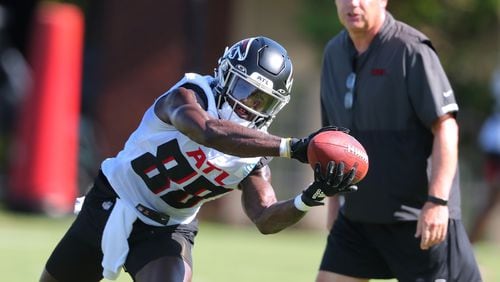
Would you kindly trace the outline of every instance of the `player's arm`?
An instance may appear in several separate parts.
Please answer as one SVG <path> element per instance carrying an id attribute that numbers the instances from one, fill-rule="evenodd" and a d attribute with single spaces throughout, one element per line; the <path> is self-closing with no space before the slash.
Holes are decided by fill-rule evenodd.
<path id="1" fill-rule="evenodd" d="M 172 125 L 195 142 L 222 152 L 243 157 L 258 156 L 279 156 L 279 150 L 281 138 L 279 137 L 241 126 L 236 123 L 211 117 L 205 110 L 206 106 L 196 92 L 186 88 L 181 87 L 173 90 L 170 94 L 159 99 L 155 106 L 155 112 L 161 120 Z"/>
<path id="2" fill-rule="evenodd" d="M 257 227 L 262 234 L 271 234 L 276 233 L 298 222 L 306 213 L 300 210 L 295 207 L 293 199 L 284 201 L 277 201 L 275 193 L 271 184 L 271 173 L 268 166 L 263 167 L 255 170 L 239 184 L 242 191 L 242 202 L 243 208 L 246 214 Z"/>
<path id="3" fill-rule="evenodd" d="M 206 106 L 203 101 L 197 93 L 189 89 L 181 87 L 174 89 L 171 93 L 160 98 L 155 105 L 155 114 L 163 121 L 172 125 L 195 142 L 228 154 L 243 157 L 268 156 L 275 156 L 290 157 L 298 160 L 303 163 L 307 163 L 307 146 L 311 138 L 318 133 L 325 130 L 345 130 L 345 129 L 334 127 L 326 127 L 319 130 L 302 139 L 294 138 L 283 138 L 245 127 L 232 122 L 211 117 L 206 111 Z"/>
<path id="4" fill-rule="evenodd" d="M 324 205 L 324 201 L 325 197 L 333 196 L 339 193 L 346 193 L 356 191 L 357 187 L 352 184 L 356 170 L 354 167 L 349 173 L 344 174 L 344 164 L 342 163 L 335 165 L 334 162 L 329 162 L 325 175 L 321 174 L 321 167 L 318 162 L 315 168 L 314 177 L 314 181 L 301 193 L 294 198 L 286 201 L 277 201 L 271 182 L 271 175 L 268 166 L 256 169 L 239 184 L 242 191 L 242 199 L 243 207 L 247 215 L 255 224 L 262 234 L 269 234 L 278 232 L 298 222 L 310 208 Z"/>

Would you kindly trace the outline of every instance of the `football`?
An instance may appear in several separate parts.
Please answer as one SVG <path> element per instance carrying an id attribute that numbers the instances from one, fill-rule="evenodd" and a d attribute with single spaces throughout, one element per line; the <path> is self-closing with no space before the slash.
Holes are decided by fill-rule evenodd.
<path id="1" fill-rule="evenodd" d="M 321 163 L 322 170 L 325 172 L 328 161 L 335 161 L 335 163 L 344 162 L 345 166 L 344 173 L 350 172 L 351 168 L 356 167 L 356 174 L 353 183 L 356 183 L 362 180 L 366 175 L 368 171 L 369 163 L 368 156 L 365 149 L 357 139 L 350 135 L 341 131 L 324 131 L 314 136 L 308 146 L 307 150 L 308 162 L 314 170 L 315 165 L 317 162 Z"/>

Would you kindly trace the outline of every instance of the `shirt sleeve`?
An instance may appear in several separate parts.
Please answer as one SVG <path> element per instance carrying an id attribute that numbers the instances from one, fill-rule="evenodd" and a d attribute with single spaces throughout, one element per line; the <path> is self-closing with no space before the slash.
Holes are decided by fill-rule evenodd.
<path id="1" fill-rule="evenodd" d="M 334 95 L 333 91 L 335 82 L 332 68 L 334 61 L 333 54 L 335 54 L 333 46 L 333 41 L 329 41 L 323 52 L 323 56 L 321 72 L 320 83 L 320 108 L 321 122 L 322 126 L 329 126 L 331 121 L 329 117 L 327 107 L 324 105 L 327 104 L 329 99 L 334 99 L 333 95 Z"/>
<path id="2" fill-rule="evenodd" d="M 323 100 L 325 95 L 324 91 L 326 91 L 328 82 L 325 80 L 329 77 L 331 77 L 330 74 L 331 73 L 329 65 L 327 62 L 328 60 L 328 53 L 326 52 L 325 51 L 324 55 L 321 72 L 320 85 L 321 85 L 320 90 L 320 108 L 321 122 L 322 126 L 327 126 L 329 122 L 328 123 L 328 118 L 326 114 L 325 103 Z"/>
<path id="3" fill-rule="evenodd" d="M 437 55 L 429 40 L 423 40 L 416 44 L 409 49 L 406 68 L 407 69 L 408 91 L 411 102 L 418 117 L 426 126 L 430 128 L 435 120 L 439 117 L 449 113 L 457 113 L 458 107 L 453 90 Z"/>

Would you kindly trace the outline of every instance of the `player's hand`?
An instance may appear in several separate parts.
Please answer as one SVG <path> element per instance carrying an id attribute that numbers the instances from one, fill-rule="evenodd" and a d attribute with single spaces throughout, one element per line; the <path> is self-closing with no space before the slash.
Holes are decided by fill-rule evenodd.
<path id="1" fill-rule="evenodd" d="M 307 148 L 311 139 L 316 135 L 321 132 L 328 131 L 341 131 L 349 134 L 349 129 L 341 127 L 333 126 L 326 126 L 312 133 L 308 136 L 303 138 L 291 138 L 290 145 L 290 157 L 298 160 L 303 163 L 308 163 L 307 152 Z"/>
<path id="2" fill-rule="evenodd" d="M 357 186 L 353 185 L 352 182 L 355 176 L 356 168 L 351 169 L 348 174 L 344 174 L 344 163 L 340 162 L 336 165 L 334 161 L 330 161 L 327 166 L 326 175 L 323 175 L 321 171 L 321 163 L 316 163 L 314 171 L 314 181 L 308 188 L 303 191 L 301 198 L 304 203 L 305 204 L 310 207 L 314 206 L 323 205 L 323 201 L 325 197 L 333 196 L 339 193 L 347 193 L 357 191 Z"/>

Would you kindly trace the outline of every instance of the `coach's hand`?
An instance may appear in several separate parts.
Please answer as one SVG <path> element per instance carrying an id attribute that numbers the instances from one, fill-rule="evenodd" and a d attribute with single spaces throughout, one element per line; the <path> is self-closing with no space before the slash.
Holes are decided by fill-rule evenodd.
<path id="1" fill-rule="evenodd" d="M 348 174 L 344 174 L 344 168 L 345 164 L 342 162 L 337 163 L 330 161 L 327 167 L 326 173 L 324 176 L 321 171 L 321 164 L 317 163 L 314 170 L 314 181 L 308 188 L 304 190 L 300 196 L 301 201 L 306 207 L 301 208 L 301 204 L 296 197 L 295 206 L 301 210 L 305 210 L 309 207 L 324 205 L 323 201 L 325 197 L 333 196 L 339 193 L 347 193 L 357 191 L 357 186 L 352 184 L 356 172 L 356 168 L 351 169 Z"/>
<path id="2" fill-rule="evenodd" d="M 430 202 L 426 202 L 422 208 L 417 222 L 417 226 L 416 230 L 415 237 L 421 237 L 420 248 L 423 250 L 427 250 L 433 246 L 439 244 L 445 240 L 448 231 L 449 215 L 449 211 L 448 206 L 438 205 L 434 203 Z"/>
<path id="3" fill-rule="evenodd" d="M 328 131 L 341 131 L 349 134 L 349 129 L 335 126 L 327 126 L 322 128 L 317 131 L 312 133 L 308 136 L 303 138 L 291 138 L 290 143 L 290 157 L 299 161 L 303 163 L 308 163 L 307 152 L 307 148 L 312 138 L 321 132 Z"/>

